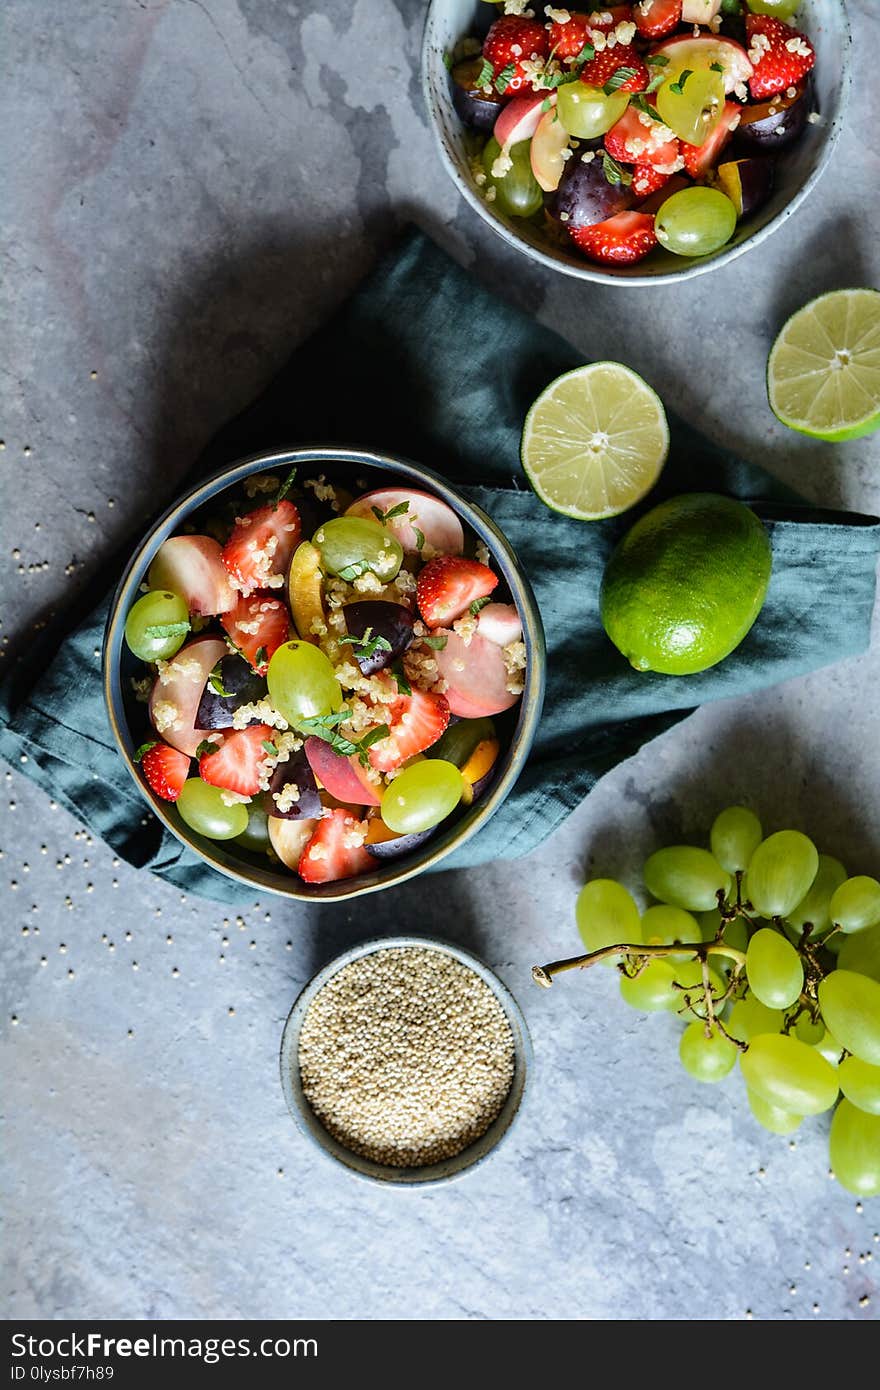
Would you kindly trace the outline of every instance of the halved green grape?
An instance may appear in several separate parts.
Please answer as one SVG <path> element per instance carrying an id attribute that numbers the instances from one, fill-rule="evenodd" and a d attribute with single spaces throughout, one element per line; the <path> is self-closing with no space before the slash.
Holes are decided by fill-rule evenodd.
<path id="1" fill-rule="evenodd" d="M 751 1089 L 747 1088 L 747 1096 L 750 1107 L 755 1118 L 764 1128 L 777 1135 L 787 1135 L 794 1132 L 802 1122 L 803 1116 L 791 1113 L 765 1100 Z"/>
<path id="2" fill-rule="evenodd" d="M 254 853 L 264 853 L 270 848 L 270 843 L 267 812 L 255 801 L 247 806 L 248 820 L 246 827 L 236 838 L 236 843 Z"/>
<path id="3" fill-rule="evenodd" d="M 655 231 L 658 241 L 670 252 L 683 256 L 704 256 L 716 251 L 730 239 L 736 227 L 737 215 L 733 202 L 720 190 L 695 185 L 673 194 L 662 204 L 655 217 Z"/>
<path id="4" fill-rule="evenodd" d="M 665 904 L 650 906 L 641 916 L 642 939 L 645 944 L 654 945 L 666 945 L 681 942 L 698 943 L 702 940 L 700 928 L 695 918 L 683 909 Z M 692 959 L 694 951 L 685 951 L 672 954 L 665 958 L 672 961 L 680 961 Z"/>
<path id="5" fill-rule="evenodd" d="M 675 989 L 673 967 L 664 959 L 652 959 L 636 977 L 621 975 L 620 982 L 620 993 L 624 1001 L 633 1008 L 646 1012 L 674 1009 L 678 1007 L 681 999 L 680 992 Z"/>
<path id="6" fill-rule="evenodd" d="M 793 929 L 795 937 L 799 938 L 803 929 L 809 921 L 812 925 L 811 937 L 821 936 L 831 925 L 829 907 L 833 894 L 847 878 L 846 869 L 840 861 L 831 856 L 819 854 L 817 872 L 810 889 L 797 905 L 787 915 L 787 923 Z"/>
<path id="7" fill-rule="evenodd" d="M 462 796 L 463 780 L 459 770 L 453 763 L 440 759 L 425 759 L 405 767 L 386 789 L 381 802 L 381 817 L 387 827 L 398 834 L 413 834 L 427 830 L 438 824 L 456 808 Z"/>
<path id="8" fill-rule="evenodd" d="M 284 644 L 275 651 L 270 660 L 267 673 L 268 690 L 273 704 L 290 725 L 297 726 L 306 719 L 327 716 L 339 710 L 343 704 L 342 690 L 329 658 L 316 646 L 309 642 L 293 640 Z"/>
<path id="9" fill-rule="evenodd" d="M 701 1019 L 706 1017 L 707 1012 L 703 987 L 703 976 L 701 964 L 697 961 L 687 961 L 675 965 L 675 980 L 683 988 L 678 991 L 678 1009 L 684 1009 L 686 1005 Z M 714 969 L 709 968 L 709 987 L 713 1005 L 725 994 L 726 983 Z"/>
<path id="10" fill-rule="evenodd" d="M 733 806 L 721 812 L 713 823 L 710 834 L 711 852 L 723 869 L 732 874 L 747 869 L 753 853 L 762 840 L 763 832 L 760 820 L 750 809 L 742 806 Z"/>
<path id="11" fill-rule="evenodd" d="M 133 654 L 141 660 L 151 662 L 170 659 L 184 643 L 191 627 L 187 602 L 180 596 L 169 591 L 156 590 L 145 593 L 133 606 L 126 617 L 125 630 L 126 642 Z"/>
<path id="12" fill-rule="evenodd" d="M 705 911 L 717 906 L 718 891 L 728 894 L 731 884 L 730 876 L 705 849 L 688 846 L 672 846 L 657 851 L 649 857 L 644 866 L 644 880 L 649 892 L 662 902 L 679 907 L 691 912 Z"/>
<path id="13" fill-rule="evenodd" d="M 802 0 L 748 0 L 748 10 L 756 14 L 767 15 L 782 20 L 787 20 L 793 17 L 802 3 Z"/>
<path id="14" fill-rule="evenodd" d="M 850 936 L 833 938 L 840 942 L 838 964 L 840 968 L 862 974 L 880 982 L 880 926 Z"/>
<path id="15" fill-rule="evenodd" d="M 860 1197 L 880 1196 L 880 1115 L 870 1114 L 856 1107 L 845 1098 L 837 1108 L 831 1124 L 830 1139 L 830 1162 L 836 1179 L 847 1190 Z"/>
<path id="16" fill-rule="evenodd" d="M 604 134 L 622 117 L 629 103 L 629 94 L 619 90 L 608 94 L 603 89 L 590 86 L 582 82 L 562 84 L 557 93 L 557 115 L 566 132 L 573 137 L 580 139 L 594 139 Z"/>
<path id="17" fill-rule="evenodd" d="M 737 1060 L 738 1049 L 716 1029 L 711 1029 L 707 1037 L 706 1025 L 700 1022 L 692 1022 L 681 1036 L 679 1049 L 681 1062 L 687 1072 L 697 1080 L 709 1083 L 720 1081 L 731 1071 Z"/>
<path id="18" fill-rule="evenodd" d="M 785 917 L 801 902 L 813 884 L 818 870 L 818 854 L 811 840 L 799 831 L 785 830 L 770 835 L 754 852 L 748 871 L 748 885 L 749 899 L 757 912 L 766 917 L 780 916 Z"/>
<path id="19" fill-rule="evenodd" d="M 813 1044 L 814 1049 L 833 1066 L 837 1068 L 841 1060 L 844 1050 L 827 1027 L 826 1027 L 822 1038 Z"/>
<path id="20" fill-rule="evenodd" d="M 844 1048 L 865 1062 L 880 1066 L 880 983 L 864 975 L 846 969 L 835 969 L 819 983 L 818 998 L 825 1024 Z"/>
<path id="21" fill-rule="evenodd" d="M 403 560 L 403 547 L 388 527 L 368 518 L 343 516 L 334 518 L 322 524 L 312 538 L 312 543 L 320 553 L 323 568 L 333 575 L 351 581 L 368 571 L 384 582 L 389 582 L 397 575 Z"/>
<path id="22" fill-rule="evenodd" d="M 759 929 L 752 937 L 748 946 L 746 968 L 750 988 L 757 999 L 769 1008 L 784 1009 L 790 1007 L 800 996 L 804 980 L 803 965 L 797 951 L 782 933 L 770 927 Z"/>
<path id="23" fill-rule="evenodd" d="M 248 809 L 244 803 L 237 802 L 228 806 L 222 799 L 221 789 L 205 782 L 196 776 L 186 781 L 175 804 L 182 819 L 194 832 L 214 840 L 231 840 L 242 834 L 248 825 Z"/>
<path id="24" fill-rule="evenodd" d="M 854 1056 L 849 1056 L 841 1063 L 838 1069 L 840 1088 L 849 1101 L 858 1108 L 874 1115 L 880 1115 L 880 1066 L 872 1065 Z"/>
<path id="25" fill-rule="evenodd" d="M 725 1026 L 731 1036 L 741 1041 L 750 1042 L 753 1038 L 763 1034 L 778 1034 L 783 1027 L 784 1019 L 782 1010 L 769 1008 L 749 993 L 745 998 L 734 1004 Z"/>
<path id="26" fill-rule="evenodd" d="M 502 153 L 500 143 L 492 136 L 485 146 L 482 157 L 483 168 L 487 177 L 487 186 L 495 190 L 494 207 L 510 216 L 530 217 L 543 207 L 543 192 L 532 171 L 530 159 L 530 141 L 520 141 L 506 151 L 512 166 L 501 176 L 493 175 L 492 170 Z"/>
<path id="27" fill-rule="evenodd" d="M 794 1035 L 801 1041 L 811 1046 L 816 1046 L 824 1039 L 826 1032 L 825 1024 L 820 1020 L 814 1021 L 809 1014 L 805 1012 L 800 1015 L 794 1027 Z"/>
<path id="28" fill-rule="evenodd" d="M 674 75 L 658 88 L 656 100 L 657 110 L 663 121 L 679 139 L 696 146 L 702 145 L 716 127 L 723 112 L 725 101 L 725 86 L 722 74 L 708 67 Z"/>
<path id="29" fill-rule="evenodd" d="M 587 951 L 591 952 L 608 945 L 627 943 L 641 944 L 642 940 L 639 909 L 631 895 L 624 886 L 611 879 L 595 879 L 584 885 L 579 894 L 575 910 L 578 929 Z"/>
<path id="30" fill-rule="evenodd" d="M 834 892 L 829 909 L 831 921 L 847 933 L 855 933 L 880 924 L 880 883 L 875 878 L 862 875 L 849 878 Z"/>
<path id="31" fill-rule="evenodd" d="M 792 1037 L 780 1034 L 760 1034 L 749 1043 L 748 1051 L 741 1055 L 740 1062 L 746 1085 L 767 1102 L 795 1114 L 818 1114 L 830 1108 L 837 1098 L 839 1088 L 835 1069 L 814 1049 Z"/>

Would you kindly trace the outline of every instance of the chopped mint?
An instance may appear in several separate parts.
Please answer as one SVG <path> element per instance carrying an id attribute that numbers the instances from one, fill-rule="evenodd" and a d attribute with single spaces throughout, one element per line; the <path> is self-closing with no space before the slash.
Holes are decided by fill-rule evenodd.
<path id="1" fill-rule="evenodd" d="M 388 640 L 379 635 L 373 636 L 372 627 L 367 627 L 362 637 L 346 636 L 338 639 L 341 644 L 351 645 L 354 654 L 361 659 L 368 659 L 374 655 L 377 650 L 392 651 L 392 645 Z"/>
<path id="2" fill-rule="evenodd" d="M 392 668 L 391 673 L 397 685 L 399 693 L 405 696 L 412 696 L 412 689 L 403 671 L 402 663 L 398 663 Z"/>
<path id="3" fill-rule="evenodd" d="M 645 90 L 645 94 L 649 94 L 655 92 L 662 86 L 666 79 L 662 73 L 657 73 L 651 79 Z M 649 108 L 656 119 L 660 119 L 655 113 L 653 108 Z"/>
<path id="4" fill-rule="evenodd" d="M 420 553 L 423 549 L 425 544 L 425 535 L 418 527 L 413 526 L 416 542 L 417 549 Z"/>
<path id="5" fill-rule="evenodd" d="M 630 105 L 643 112 L 655 121 L 662 123 L 662 119 L 658 114 L 655 108 L 645 99 L 644 95 L 640 93 L 631 98 Z M 663 81 L 662 77 L 654 79 L 659 84 Z"/>
<path id="6" fill-rule="evenodd" d="M 430 636 L 425 636 L 422 640 L 425 645 L 435 650 L 443 650 L 447 646 L 448 638 L 446 635 L 432 635 Z"/>
<path id="7" fill-rule="evenodd" d="M 405 514 L 409 509 L 409 502 L 405 501 L 392 507 L 388 510 L 384 512 L 375 505 L 370 508 L 380 524 L 384 525 L 391 519 L 397 516 Z"/>
<path id="8" fill-rule="evenodd" d="M 356 561 L 337 572 L 338 577 L 346 582 L 352 582 L 370 569 L 369 564 L 365 561 Z"/>
<path id="9" fill-rule="evenodd" d="M 509 83 L 516 73 L 516 63 L 511 63 L 504 67 L 494 80 L 494 85 L 496 90 L 499 94 L 503 94 L 506 90 Z"/>
<path id="10" fill-rule="evenodd" d="M 145 635 L 152 639 L 163 640 L 186 635 L 190 630 L 190 624 L 187 620 L 182 622 L 148 625 L 145 630 Z"/>
<path id="11" fill-rule="evenodd" d="M 195 756 L 200 759 L 202 756 L 214 753 L 218 751 L 218 745 L 209 738 L 200 742 L 196 750 Z"/>
<path id="12" fill-rule="evenodd" d="M 669 57 L 663 54 L 658 53 L 645 56 L 645 61 L 648 65 L 655 66 L 666 66 L 669 62 Z"/>
<path id="13" fill-rule="evenodd" d="M 576 66 L 581 66 L 595 57 L 595 48 L 587 41 L 573 61 Z"/>
<path id="14" fill-rule="evenodd" d="M 541 104 L 541 112 L 545 113 L 551 109 L 552 103 L 551 98 L 547 97 L 549 98 L 545 98 Z"/>
<path id="15" fill-rule="evenodd" d="M 680 95 L 683 95 L 686 82 L 693 74 L 692 70 L 684 69 L 675 82 L 670 83 L 670 91 Z"/>
<path id="16" fill-rule="evenodd" d="M 279 504 L 287 495 L 294 483 L 297 472 L 297 467 L 293 466 L 290 470 L 277 492 L 273 501 L 273 510 L 276 510 Z"/>
<path id="17" fill-rule="evenodd" d="M 476 78 L 475 87 L 481 88 L 491 84 L 494 76 L 494 66 L 489 60 L 484 59 L 479 73 Z"/>
<path id="18" fill-rule="evenodd" d="M 158 745 L 158 740 L 150 740 L 140 745 L 134 753 L 134 762 L 139 764 L 149 751 Z"/>
<path id="19" fill-rule="evenodd" d="M 491 602 L 491 598 L 488 596 L 484 596 L 473 601 L 469 606 L 469 611 L 471 615 L 476 616 L 482 608 Z"/>
<path id="20" fill-rule="evenodd" d="M 367 751 L 371 746 L 390 735 L 390 730 L 388 724 L 382 724 L 371 730 L 358 741 L 357 750 L 359 760 L 364 767 L 369 766 L 369 759 Z"/>
<path id="21" fill-rule="evenodd" d="M 724 70 L 723 65 L 717 62 L 710 63 L 710 70 L 719 73 L 723 74 Z"/>
<path id="22" fill-rule="evenodd" d="M 265 646 L 260 646 L 257 650 L 255 658 L 255 664 L 259 666 L 267 663 L 268 659 L 268 654 Z"/>
<path id="23" fill-rule="evenodd" d="M 277 758 L 279 751 L 276 744 L 271 740 L 261 740 L 261 745 L 265 752 L 269 755 Z"/>
<path id="24" fill-rule="evenodd" d="M 619 185 L 629 185 L 632 181 L 632 174 L 606 152 L 602 157 L 603 172 L 608 183 L 614 186 Z"/>
<path id="25" fill-rule="evenodd" d="M 346 706 L 339 711 L 325 716 L 318 716 L 301 721 L 297 727 L 300 732 L 317 737 L 329 744 L 333 751 L 342 756 L 358 755 L 360 761 L 366 765 L 366 750 L 374 743 L 387 736 L 390 731 L 387 725 L 382 725 L 368 732 L 361 740 L 353 740 L 338 732 L 338 726 L 350 718 L 351 712 Z"/>
<path id="26" fill-rule="evenodd" d="M 232 698 L 232 693 L 226 690 L 223 685 L 220 673 L 220 664 L 218 663 L 209 675 L 207 683 L 211 691 L 222 698 Z"/>
<path id="27" fill-rule="evenodd" d="M 618 90 L 628 81 L 632 78 L 637 76 L 637 70 L 631 67 L 623 66 L 616 70 L 604 85 L 603 90 L 606 95 L 611 95 Z"/>

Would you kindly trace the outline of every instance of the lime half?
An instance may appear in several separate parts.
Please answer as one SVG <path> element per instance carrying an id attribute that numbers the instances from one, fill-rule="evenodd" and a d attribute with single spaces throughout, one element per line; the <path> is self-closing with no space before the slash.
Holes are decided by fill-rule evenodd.
<path id="1" fill-rule="evenodd" d="M 850 440 L 872 433 L 880 427 L 880 292 L 870 289 L 849 289 L 830 292 L 812 301 L 790 318 L 773 344 L 766 373 L 770 407 L 783 424 L 809 436 L 831 442 Z"/>
<path id="2" fill-rule="evenodd" d="M 640 376 L 621 363 L 599 362 L 575 369 L 552 382 L 533 404 L 526 418 L 521 445 L 522 464 L 533 489 L 546 505 L 576 520 L 596 520 L 617 515 L 641 500 L 655 484 L 665 462 L 669 446 L 668 424 L 661 400 Z"/>

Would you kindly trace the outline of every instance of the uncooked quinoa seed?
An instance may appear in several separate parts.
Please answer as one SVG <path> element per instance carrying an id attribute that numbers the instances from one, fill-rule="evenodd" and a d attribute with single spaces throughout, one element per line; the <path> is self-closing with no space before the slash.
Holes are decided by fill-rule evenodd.
<path id="1" fill-rule="evenodd" d="M 482 1135 L 499 1113 L 509 1092 L 514 1072 L 514 1042 L 508 1019 L 489 986 L 472 970 L 447 953 L 424 947 L 381 948 L 341 968 L 318 992 L 306 1012 L 300 1035 L 298 1060 L 305 1097 L 327 1130 L 348 1149 L 373 1161 L 398 1167 L 427 1165 L 454 1156 Z"/>

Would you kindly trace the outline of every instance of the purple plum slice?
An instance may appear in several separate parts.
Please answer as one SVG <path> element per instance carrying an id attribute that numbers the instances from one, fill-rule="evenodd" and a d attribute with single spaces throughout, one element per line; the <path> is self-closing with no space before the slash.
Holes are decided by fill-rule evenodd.
<path id="1" fill-rule="evenodd" d="M 388 859 L 395 858 L 410 852 L 418 847 L 431 837 L 437 827 L 433 827 L 425 831 L 397 836 L 390 839 L 365 844 L 366 851 L 377 859 Z"/>
<path id="2" fill-rule="evenodd" d="M 451 76 L 454 109 L 464 124 L 475 130 L 488 133 L 493 130 L 495 122 L 504 103 L 503 99 L 493 90 L 487 93 L 477 86 L 477 79 L 483 65 L 482 57 L 478 56 L 460 63 L 452 69 Z"/>
<path id="3" fill-rule="evenodd" d="M 303 750 L 293 752 L 287 760 L 279 763 L 272 773 L 268 791 L 263 794 L 263 807 L 271 817 L 292 820 L 319 818 L 323 810 L 314 775 Z M 287 785 L 296 785 L 300 797 L 282 810 L 272 794 L 281 795 Z"/>
<path id="4" fill-rule="evenodd" d="M 209 675 L 199 703 L 196 722 L 199 729 L 232 729 L 234 712 L 243 705 L 255 703 L 267 695 L 267 685 L 265 679 L 255 673 L 247 662 L 236 654 L 223 656 Z M 248 720 L 249 725 L 261 722 L 260 717 L 255 715 Z"/>
<path id="5" fill-rule="evenodd" d="M 365 645 L 348 644 L 362 675 L 369 676 L 389 666 L 407 650 L 413 641 L 414 617 L 410 610 L 403 605 L 381 600 L 364 600 L 345 605 L 343 609 L 348 635 L 363 643 L 369 629 L 369 635 Z M 381 639 L 380 644 L 370 649 L 376 638 Z"/>
<path id="6" fill-rule="evenodd" d="M 766 202 L 772 191 L 774 179 L 774 160 L 766 157 L 747 157 L 719 164 L 717 171 L 718 182 L 722 190 L 732 201 L 740 218 L 749 216 Z"/>
<path id="7" fill-rule="evenodd" d="M 808 95 L 809 87 L 805 85 L 792 100 L 780 95 L 766 102 L 744 107 L 741 121 L 736 133 L 737 144 L 741 147 L 771 152 L 787 147 L 801 135 L 806 124 L 810 104 Z"/>
<path id="8" fill-rule="evenodd" d="M 606 178 L 601 157 L 585 163 L 578 157 L 569 161 L 556 193 L 552 213 L 567 229 L 592 226 L 632 207 L 634 198 L 631 188 L 623 183 L 613 184 Z"/>

